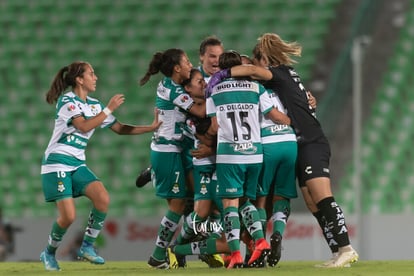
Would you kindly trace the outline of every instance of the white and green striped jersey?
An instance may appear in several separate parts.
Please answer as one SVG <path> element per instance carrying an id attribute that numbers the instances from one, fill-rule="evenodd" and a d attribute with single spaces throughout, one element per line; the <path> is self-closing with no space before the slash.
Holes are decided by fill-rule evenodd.
<path id="1" fill-rule="evenodd" d="M 104 106 L 97 100 L 88 96 L 86 102 L 81 99 L 73 92 L 68 92 L 58 98 L 56 106 L 56 111 L 54 128 L 53 133 L 46 150 L 42 161 L 41 174 L 60 171 L 72 171 L 85 164 L 86 159 L 85 152 L 88 142 L 94 131 L 93 129 L 86 133 L 81 132 L 72 125 L 72 120 L 77 117 L 82 116 L 86 119 L 96 116 L 103 110 Z M 112 126 L 116 121 L 116 119 L 111 113 L 104 121 L 101 125 L 101 128 Z"/>
<path id="2" fill-rule="evenodd" d="M 191 108 L 194 103 L 193 99 L 184 90 L 181 85 L 177 84 L 169 77 L 164 77 L 158 85 L 157 89 L 156 106 L 159 111 L 158 119 L 162 122 L 161 126 L 154 133 L 151 145 L 151 150 L 162 152 L 182 152 L 181 143 L 183 139 L 183 131 L 186 126 L 186 112 Z"/>
<path id="3" fill-rule="evenodd" d="M 197 158 L 193 158 L 193 165 L 196 166 L 200 166 L 214 164 L 216 163 L 216 156 L 214 155 L 212 156 L 210 156 L 198 159 Z M 199 66 L 198 69 L 201 73 L 204 79 L 205 83 L 209 83 L 208 82 L 210 79 L 212 77 L 205 72 L 204 71 L 202 65 Z M 195 133 L 196 133 L 194 128 L 193 130 L 194 138 L 194 147 L 197 148 L 200 143 L 200 141 L 196 138 Z"/>
<path id="4" fill-rule="evenodd" d="M 216 116 L 219 127 L 218 131 L 217 146 L 217 155 L 216 162 L 230 164 L 246 164 L 261 163 L 263 159 L 260 129 L 259 113 L 267 114 L 273 108 L 273 104 L 268 94 L 263 86 L 257 82 L 246 80 L 227 79 L 213 87 L 212 96 L 207 99 L 207 114 L 212 117 Z"/>
<path id="5" fill-rule="evenodd" d="M 281 142 L 292 141 L 296 141 L 296 136 L 294 131 L 292 127 L 288 125 L 283 125 L 274 123 L 271 119 L 267 119 L 263 114 L 260 119 L 261 121 L 261 129 L 262 143 L 264 144 Z M 274 106 L 276 108 L 282 113 L 287 114 L 287 110 L 286 109 L 281 102 L 278 96 L 274 91 L 267 89 Z"/>

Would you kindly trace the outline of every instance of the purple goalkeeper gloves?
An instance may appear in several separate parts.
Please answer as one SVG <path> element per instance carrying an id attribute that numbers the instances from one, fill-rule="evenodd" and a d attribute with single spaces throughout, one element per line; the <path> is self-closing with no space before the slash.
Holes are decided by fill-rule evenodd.
<path id="1" fill-rule="evenodd" d="M 210 97 L 213 90 L 213 87 L 217 85 L 219 83 L 224 79 L 229 78 L 231 77 L 231 73 L 230 69 L 232 68 L 226 68 L 228 69 L 224 69 L 217 72 L 212 75 L 207 85 L 205 92 L 205 98 L 206 98 Z"/>

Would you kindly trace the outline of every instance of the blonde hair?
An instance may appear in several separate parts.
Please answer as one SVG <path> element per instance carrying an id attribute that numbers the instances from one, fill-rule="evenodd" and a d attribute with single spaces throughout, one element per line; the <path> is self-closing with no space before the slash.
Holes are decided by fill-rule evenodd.
<path id="1" fill-rule="evenodd" d="M 269 65 L 275 66 L 283 64 L 286 65 L 291 65 L 298 62 L 290 57 L 295 56 L 300 57 L 302 50 L 302 46 L 296 42 L 287 42 L 281 39 L 279 35 L 272 33 L 266 33 L 258 38 L 258 42 L 255 50 L 258 50 L 263 57 L 268 59 Z"/>

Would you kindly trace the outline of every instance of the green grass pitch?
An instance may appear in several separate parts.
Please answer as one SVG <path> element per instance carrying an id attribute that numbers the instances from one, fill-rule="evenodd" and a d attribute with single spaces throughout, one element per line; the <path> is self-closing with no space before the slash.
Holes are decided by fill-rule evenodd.
<path id="1" fill-rule="evenodd" d="M 34 275 L 38 276 L 45 275 L 83 275 L 87 276 L 100 275 L 194 275 L 198 276 L 215 274 L 218 275 L 236 275 L 241 276 L 254 274 L 255 276 L 266 275 L 304 275 L 309 276 L 318 275 L 376 275 L 414 275 L 414 261 L 360 261 L 354 264 L 349 268 L 343 268 L 327 269 L 314 267 L 315 261 L 281 261 L 276 267 L 241 269 L 230 269 L 221 268 L 211 269 L 205 264 L 199 261 L 190 261 L 187 268 L 183 269 L 159 270 L 154 269 L 147 266 L 146 262 L 140 261 L 114 262 L 116 261 L 110 261 L 103 265 L 93 265 L 86 262 L 75 262 L 63 261 L 59 262 L 61 269 L 59 272 L 49 272 L 44 270 L 43 264 L 40 262 L 6 262 L 0 263 L 0 275 Z"/>
<path id="2" fill-rule="evenodd" d="M 112 262 L 110 261 L 103 265 L 94 265 L 84 262 L 59 262 L 61 271 L 55 272 L 45 271 L 41 262 L 8 262 L 0 263 L 0 275 L 83 275 L 87 276 L 100 275 L 195 275 L 199 276 L 204 275 L 227 275 L 250 276 L 254 274 L 255 276 L 264 275 L 302 275 L 310 276 L 315 275 L 328 275 L 332 276 L 339 275 L 414 275 L 414 261 L 361 261 L 354 264 L 349 268 L 337 268 L 333 269 L 315 268 L 314 265 L 318 262 L 302 261 L 292 261 L 280 262 L 276 267 L 260 268 L 246 268 L 236 269 L 214 268 L 215 269 L 208 268 L 206 264 L 198 261 L 190 261 L 187 268 L 183 269 L 159 270 L 151 268 L 144 262 L 140 261 L 134 262 L 130 261 L 126 262 Z"/>

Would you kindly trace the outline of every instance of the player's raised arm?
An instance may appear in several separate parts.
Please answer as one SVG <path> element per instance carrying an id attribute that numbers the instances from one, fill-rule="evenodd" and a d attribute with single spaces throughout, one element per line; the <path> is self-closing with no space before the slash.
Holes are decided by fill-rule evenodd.
<path id="1" fill-rule="evenodd" d="M 250 65 L 246 64 L 248 65 L 243 65 L 235 66 L 230 69 L 230 75 L 233 77 L 250 77 L 254 79 L 263 80 L 268 80 L 272 79 L 272 75 L 271 71 L 265 68 L 253 65 Z"/>

